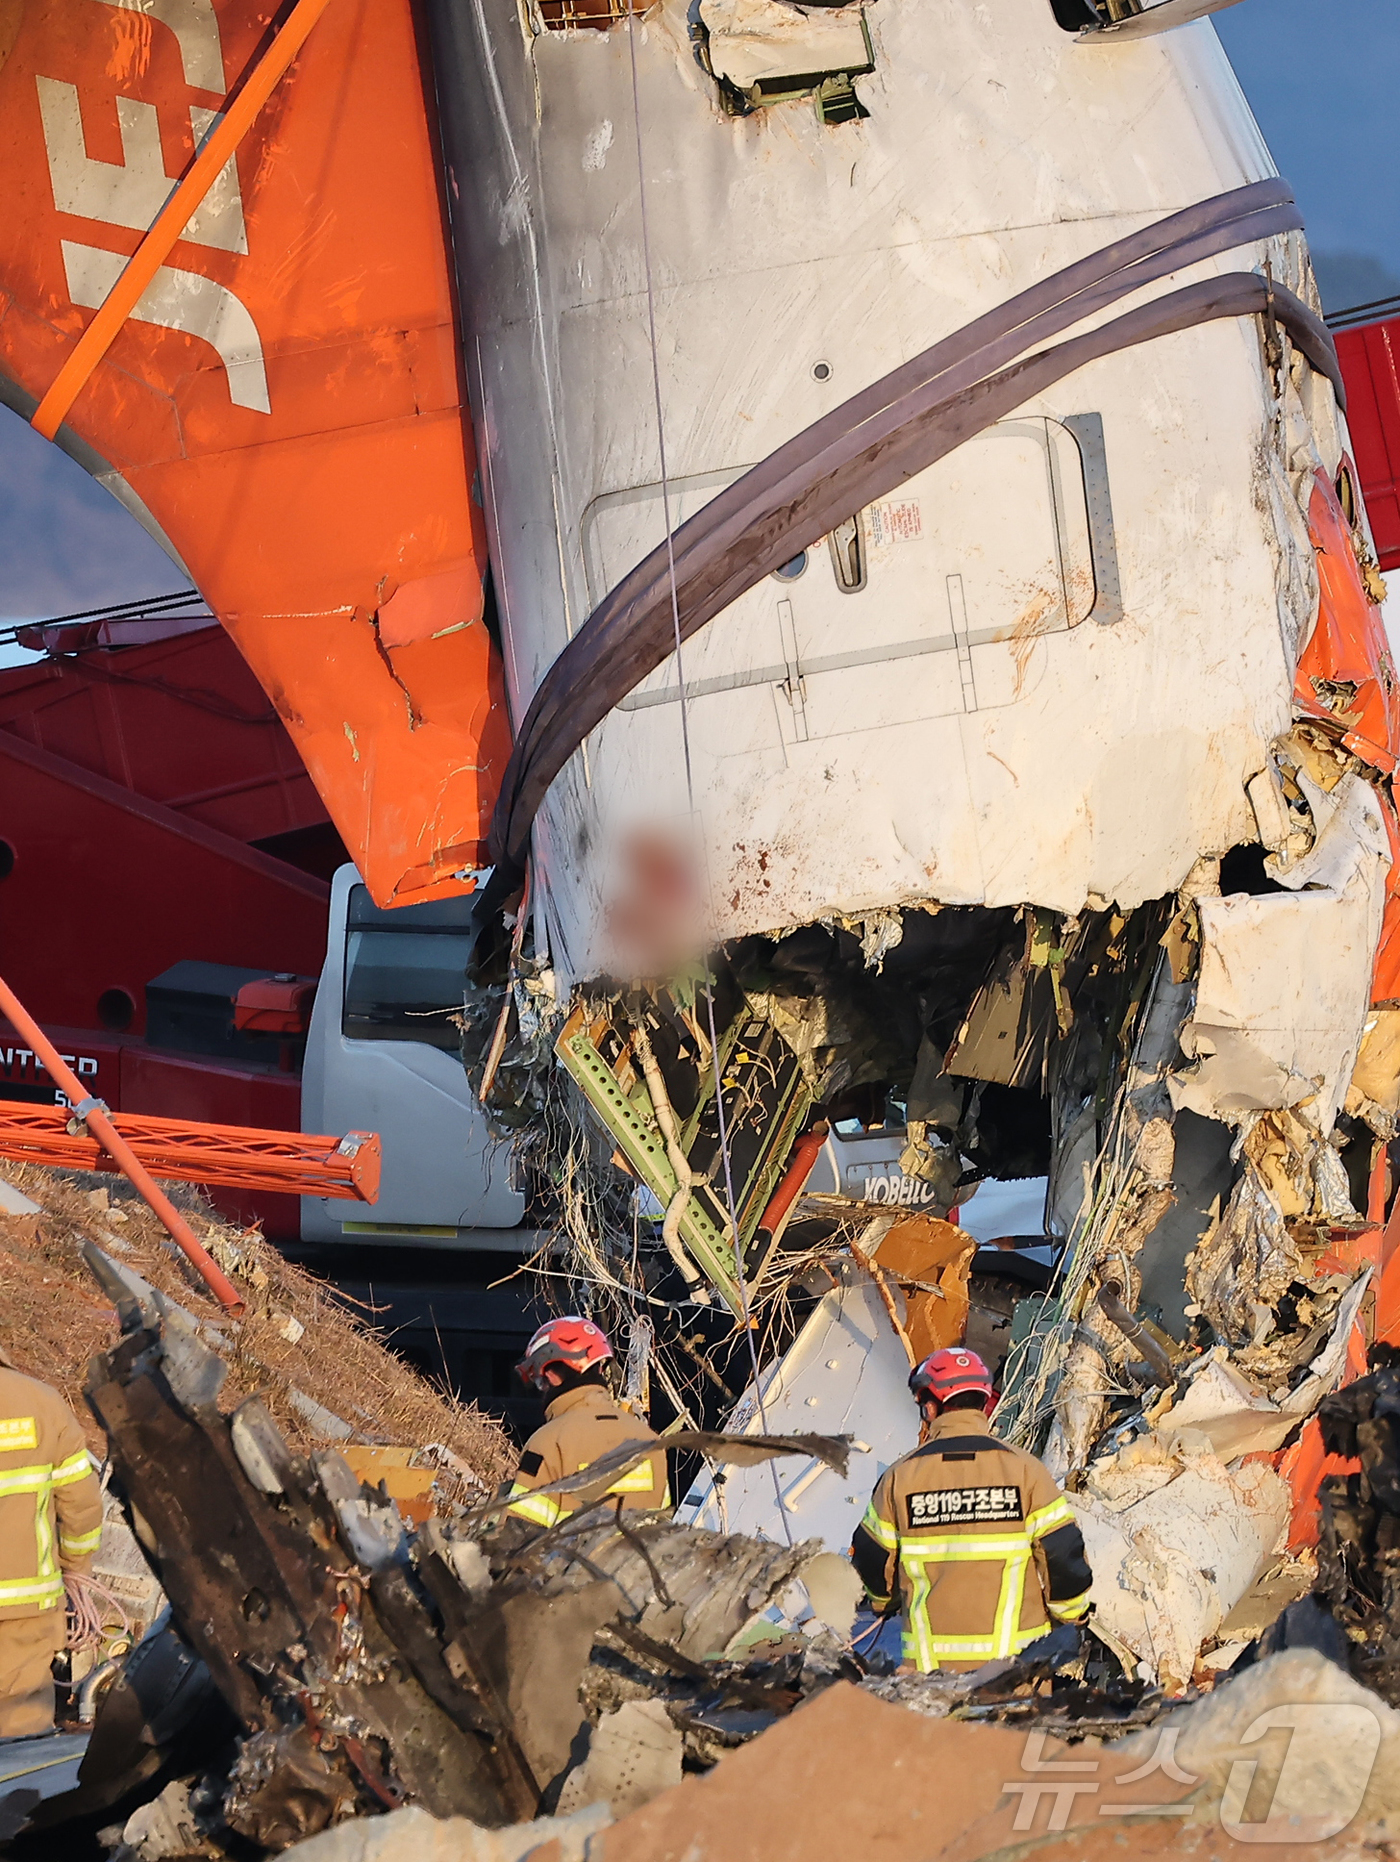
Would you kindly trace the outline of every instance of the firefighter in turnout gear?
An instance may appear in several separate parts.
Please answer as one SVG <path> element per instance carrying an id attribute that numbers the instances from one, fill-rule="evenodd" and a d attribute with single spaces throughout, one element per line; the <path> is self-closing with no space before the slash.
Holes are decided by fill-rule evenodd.
<path id="1" fill-rule="evenodd" d="M 603 1488 L 558 1496 L 534 1493 L 535 1489 L 587 1468 L 600 1456 L 626 1442 L 657 1438 L 648 1424 L 612 1397 L 607 1382 L 607 1367 L 615 1355 L 605 1334 L 591 1321 L 572 1315 L 550 1321 L 535 1332 L 517 1369 L 524 1382 L 546 1398 L 546 1423 L 527 1441 L 511 1491 L 508 1511 L 546 1528 L 554 1525 L 565 1515 L 613 1495 L 625 1510 L 654 1510 L 671 1506 L 664 1448 Z"/>
<path id="2" fill-rule="evenodd" d="M 100 1488 L 78 1421 L 60 1394 L 48 1385 L 18 1373 L 0 1351 L 0 1739 L 53 1732 L 55 1697 L 50 1663 L 66 1641 L 65 1576 L 87 1573 L 101 1537 L 102 1507 Z"/>
<path id="3" fill-rule="evenodd" d="M 956 1347 L 935 1352 L 912 1372 L 909 1381 L 924 1420 L 920 1446 L 884 1471 L 852 1543 L 852 1560 L 877 1610 L 887 1610 L 898 1599 L 902 1616 L 904 1662 L 920 1672 L 972 1670 L 993 1659 L 1013 1656 L 1049 1631 L 1053 1622 L 1080 1622 L 1088 1612 L 1091 1577 L 1081 1534 L 1067 1501 L 1043 1463 L 994 1437 L 986 1420 L 995 1400 L 990 1376 L 979 1356 Z"/>

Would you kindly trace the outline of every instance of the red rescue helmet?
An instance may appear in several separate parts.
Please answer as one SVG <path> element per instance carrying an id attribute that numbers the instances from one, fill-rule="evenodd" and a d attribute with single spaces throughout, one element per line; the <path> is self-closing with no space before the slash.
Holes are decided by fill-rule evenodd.
<path id="1" fill-rule="evenodd" d="M 575 1315 L 564 1315 L 540 1326 L 530 1340 L 524 1356 L 516 1367 L 522 1381 L 540 1391 L 547 1391 L 550 1387 L 543 1376 L 547 1368 L 554 1366 L 579 1372 L 612 1359 L 614 1354 L 607 1336 L 591 1320 Z"/>
<path id="2" fill-rule="evenodd" d="M 990 1413 L 996 1399 L 990 1373 L 977 1353 L 960 1347 L 940 1349 L 925 1359 L 909 1374 L 909 1389 L 919 1399 L 930 1398 L 940 1404 L 965 1391 L 976 1391 L 984 1397 L 986 1411 Z"/>

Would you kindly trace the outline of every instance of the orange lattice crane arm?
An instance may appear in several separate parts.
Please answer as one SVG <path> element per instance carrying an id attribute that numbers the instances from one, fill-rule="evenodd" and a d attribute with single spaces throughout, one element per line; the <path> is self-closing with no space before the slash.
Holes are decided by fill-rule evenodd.
<path id="1" fill-rule="evenodd" d="M 241 1189 L 373 1202 L 378 1194 L 381 1160 L 379 1135 L 356 1131 L 337 1137 L 220 1125 L 124 1113 L 107 1113 L 107 1121 L 152 1177 Z M 70 1169 L 120 1171 L 124 1167 L 92 1130 L 68 1108 L 0 1102 L 0 1158 Z"/>

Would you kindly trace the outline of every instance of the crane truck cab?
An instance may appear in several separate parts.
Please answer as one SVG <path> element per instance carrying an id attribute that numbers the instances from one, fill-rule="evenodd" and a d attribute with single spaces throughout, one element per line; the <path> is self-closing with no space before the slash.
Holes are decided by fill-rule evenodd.
<path id="1" fill-rule="evenodd" d="M 302 1117 L 305 1130 L 374 1129 L 381 1135 L 384 1163 L 379 1199 L 369 1208 L 304 1197 L 301 1230 L 305 1242 L 400 1242 L 422 1247 L 511 1249 L 533 1238 L 521 1228 L 526 1200 L 513 1183 L 509 1146 L 492 1137 L 458 1054 L 462 979 L 472 939 L 475 898 L 469 896 L 386 910 L 376 907 L 355 866 L 339 868 L 332 883 L 327 948 L 310 1022 L 302 1082 Z"/>

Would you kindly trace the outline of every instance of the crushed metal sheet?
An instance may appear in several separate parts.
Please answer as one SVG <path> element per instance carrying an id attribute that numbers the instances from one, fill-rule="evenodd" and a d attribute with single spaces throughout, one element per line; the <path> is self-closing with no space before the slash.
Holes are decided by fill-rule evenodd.
<path id="1" fill-rule="evenodd" d="M 1308 784 L 1315 815 L 1323 819 L 1312 853 L 1275 875 L 1287 891 L 1198 899 L 1201 951 L 1195 1007 L 1181 1034 L 1182 1053 L 1195 1065 L 1172 1076 L 1173 1103 L 1217 1118 L 1317 1101 L 1316 1122 L 1324 1135 L 1330 1131 L 1352 1075 L 1368 1004 L 1390 855 L 1384 818 L 1370 783 L 1348 774 L 1330 796 Z"/>
<path id="2" fill-rule="evenodd" d="M 1125 1505 L 1109 1507 L 1088 1492 L 1070 1496 L 1094 1576 L 1095 1631 L 1135 1669 L 1144 1662 L 1170 1692 L 1180 1693 L 1190 1685 L 1201 1646 L 1253 1583 L 1286 1531 L 1293 1506 L 1289 1489 L 1271 1467 L 1253 1462 L 1230 1470 L 1200 1440 L 1199 1445 L 1179 1445 L 1172 1477 Z"/>
<path id="3" fill-rule="evenodd" d="M 708 59 L 713 72 L 743 92 L 765 79 L 867 69 L 872 59 L 864 25 L 864 6 L 804 7 L 781 0 L 701 0 L 698 14 L 708 33 Z"/>
<path id="4" fill-rule="evenodd" d="M 558 1814 L 565 1816 L 587 1805 L 603 1803 L 618 1819 L 681 1781 L 683 1738 L 665 1705 L 659 1700 L 630 1701 L 601 1716 L 591 1735 L 586 1756 L 566 1777 L 558 1797 Z"/>
<path id="5" fill-rule="evenodd" d="M 882 1469 L 914 1445 L 917 1423 L 907 1391 L 908 1362 L 872 1280 L 851 1269 L 849 1281 L 824 1295 L 789 1351 L 763 1374 L 758 1391 L 749 1388 L 728 1420 L 731 1431 L 743 1432 L 816 1419 L 851 1433 L 854 1452 L 849 1477 L 841 1477 L 817 1460 L 780 1471 L 776 1485 L 770 1469 L 732 1470 L 720 1484 L 708 1473 L 699 1476 L 677 1510 L 677 1519 L 718 1530 L 782 1537 L 784 1515 L 794 1536 L 819 1537 L 830 1550 L 843 1554 Z"/>

